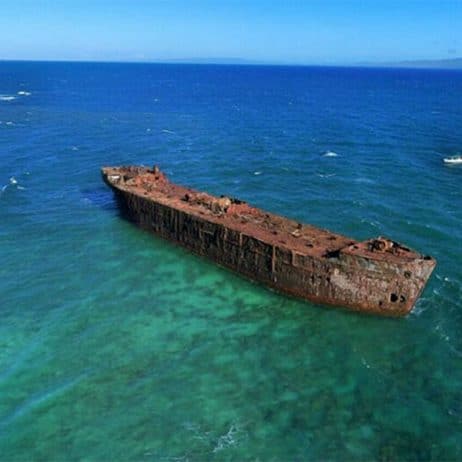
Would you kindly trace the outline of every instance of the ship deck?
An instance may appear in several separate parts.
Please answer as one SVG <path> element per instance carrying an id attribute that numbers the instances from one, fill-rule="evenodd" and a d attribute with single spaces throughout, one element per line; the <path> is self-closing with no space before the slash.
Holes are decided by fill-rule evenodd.
<path id="1" fill-rule="evenodd" d="M 360 242 L 342 235 L 307 224 L 302 223 L 259 209 L 239 200 L 225 197 L 220 198 L 172 183 L 156 168 L 152 169 L 141 167 L 107 167 L 102 169 L 107 181 L 115 188 L 149 199 L 169 207 L 183 211 L 189 214 L 226 227 L 253 237 L 269 244 L 289 249 L 302 255 L 313 256 L 320 258 L 333 256 L 341 250 L 343 254 L 355 255 L 374 260 L 384 260 L 396 263 L 418 259 L 429 259 L 392 241 L 381 238 L 386 248 L 377 247 L 374 243 L 379 240 L 371 240 Z"/>

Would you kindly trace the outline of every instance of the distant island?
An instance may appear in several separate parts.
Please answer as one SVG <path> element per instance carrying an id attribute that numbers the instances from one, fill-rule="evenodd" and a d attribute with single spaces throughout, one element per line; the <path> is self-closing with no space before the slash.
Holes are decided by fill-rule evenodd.
<path id="1" fill-rule="evenodd" d="M 462 69 L 462 58 L 451 58 L 453 59 L 425 60 L 411 60 L 392 62 L 378 62 L 376 63 L 368 62 L 349 64 L 341 64 L 340 67 L 386 67 L 407 68 L 450 69 Z M 281 62 L 271 62 L 257 61 L 235 57 L 228 58 L 224 57 L 212 58 L 199 58 L 188 58 L 164 60 L 162 62 L 168 63 L 187 64 L 210 64 L 233 65 L 279 65 L 312 66 L 337 66 L 334 64 L 299 63 Z"/>
<path id="2" fill-rule="evenodd" d="M 236 57 L 192 57 L 190 58 L 160 59 L 153 58 L 149 59 L 119 60 L 94 60 L 90 59 L 86 60 L 56 60 L 56 62 L 99 62 L 116 63 L 120 62 L 131 63 L 179 64 L 229 65 L 252 66 L 289 66 L 312 67 L 351 67 L 384 68 L 435 69 L 462 70 L 462 58 L 417 60 L 370 62 L 372 61 L 350 62 L 337 63 L 333 62 L 320 63 L 316 62 L 290 62 L 254 60 Z M 0 57 L 0 62 L 29 61 L 27 60 L 13 60 Z"/>
<path id="3" fill-rule="evenodd" d="M 453 58 L 451 59 L 429 60 L 410 60 L 397 62 L 383 63 L 374 64 L 372 63 L 368 63 L 365 65 L 372 67 L 389 67 L 412 68 L 442 69 L 462 69 L 462 58 Z"/>
<path id="4" fill-rule="evenodd" d="M 176 59 L 162 60 L 163 63 L 182 64 L 209 64 L 232 65 L 255 65 L 268 64 L 260 61 L 250 60 L 242 58 L 234 57 L 200 58 L 180 58 Z"/>

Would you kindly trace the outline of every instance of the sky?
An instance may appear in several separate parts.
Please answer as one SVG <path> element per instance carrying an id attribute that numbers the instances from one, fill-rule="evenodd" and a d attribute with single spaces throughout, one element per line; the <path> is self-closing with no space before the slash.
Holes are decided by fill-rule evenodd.
<path id="1" fill-rule="evenodd" d="M 127 61 L 159 61 L 221 58 L 236 58 L 257 62 L 291 64 L 352 64 L 366 62 L 375 63 L 422 59 L 448 59 L 462 56 L 462 0 L 234 0 L 105 0 L 0 0 L 0 59 L 44 60 Z"/>

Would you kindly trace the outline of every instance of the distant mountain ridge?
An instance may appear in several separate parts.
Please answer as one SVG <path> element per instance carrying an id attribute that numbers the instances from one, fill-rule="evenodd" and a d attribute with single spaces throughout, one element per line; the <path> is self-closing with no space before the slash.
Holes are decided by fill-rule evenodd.
<path id="1" fill-rule="evenodd" d="M 264 62 L 235 57 L 231 57 L 229 58 L 225 57 L 209 58 L 193 58 L 182 58 L 163 60 L 162 62 L 168 63 L 189 64 L 207 64 L 242 65 L 256 65 L 265 64 Z"/>
<path id="2" fill-rule="evenodd" d="M 410 60 L 398 62 L 388 63 L 383 63 L 377 65 L 380 67 L 399 67 L 414 68 L 418 68 L 451 69 L 462 69 L 462 58 L 450 58 L 452 59 L 430 60 Z"/>
<path id="3" fill-rule="evenodd" d="M 382 62 L 374 63 L 370 62 L 353 64 L 342 64 L 341 67 L 355 67 L 359 66 L 374 67 L 390 67 L 413 68 L 455 69 L 462 69 L 462 58 L 457 58 L 433 60 L 410 60 L 394 62 Z M 196 58 L 188 58 L 164 60 L 165 63 L 173 63 L 184 64 L 188 63 L 195 64 L 215 64 L 238 65 L 273 65 L 318 66 L 324 66 L 322 64 L 307 63 L 273 62 L 268 62 L 246 59 L 235 57 L 228 58 L 224 57 L 212 58 Z M 323 64 L 326 66 L 335 66 L 335 64 Z"/>

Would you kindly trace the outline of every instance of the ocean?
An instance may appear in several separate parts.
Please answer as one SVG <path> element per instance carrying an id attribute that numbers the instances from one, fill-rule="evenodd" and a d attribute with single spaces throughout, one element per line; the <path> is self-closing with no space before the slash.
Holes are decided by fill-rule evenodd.
<path id="1" fill-rule="evenodd" d="M 462 153 L 462 71 L 433 70 L 162 64 L 0 62 L 0 459 L 6 461 L 288 461 L 321 460 L 437 461 L 462 459 L 462 168 L 445 166 L 442 158 Z M 280 295 L 134 227 L 119 215 L 112 193 L 101 181 L 100 166 L 122 164 L 159 165 L 173 181 L 213 193 L 238 197 L 265 209 L 360 239 L 385 235 L 436 258 L 439 264 L 413 312 L 404 319 L 387 319 L 319 306 Z"/>

